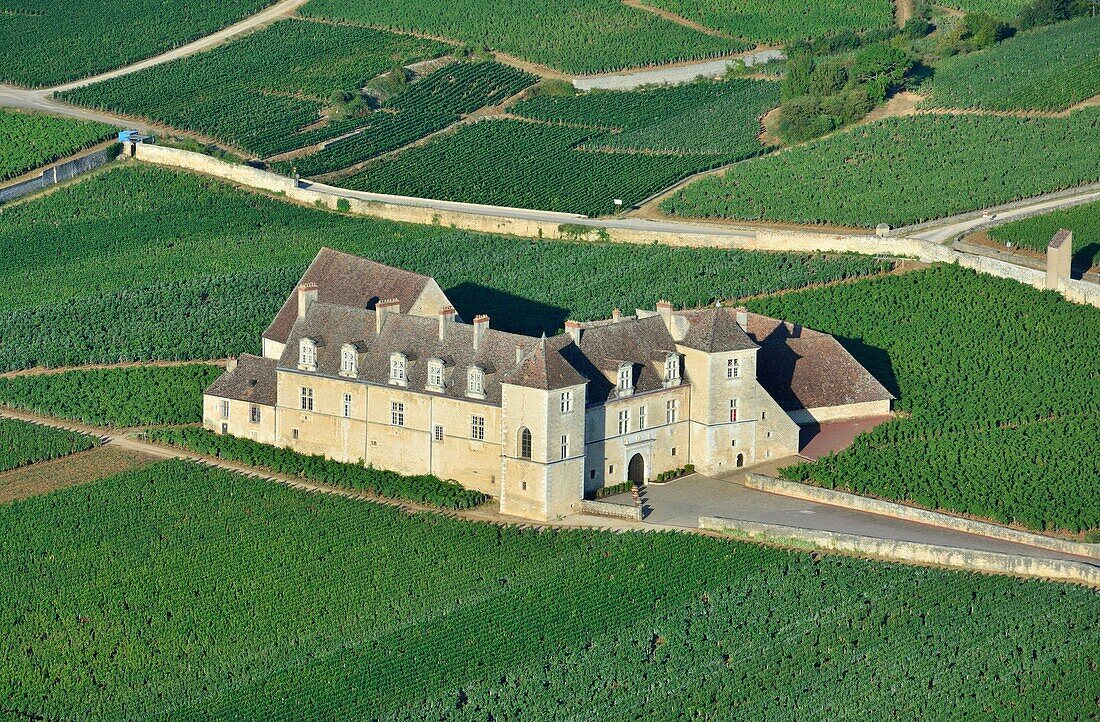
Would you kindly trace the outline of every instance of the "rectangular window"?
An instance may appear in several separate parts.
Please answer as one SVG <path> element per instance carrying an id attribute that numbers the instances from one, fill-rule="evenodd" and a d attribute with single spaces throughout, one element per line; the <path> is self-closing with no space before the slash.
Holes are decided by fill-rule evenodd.
<path id="1" fill-rule="evenodd" d="M 255 405 L 250 405 L 250 422 L 254 424 L 258 424 L 261 420 L 261 410 L 259 406 Z"/>
<path id="2" fill-rule="evenodd" d="M 618 434 L 622 435 L 627 433 L 629 430 L 629 409 L 623 409 L 618 412 Z"/>
<path id="3" fill-rule="evenodd" d="M 591 468 L 590 473 L 590 479 L 594 480 L 596 476 L 596 470 Z"/>
<path id="4" fill-rule="evenodd" d="M 351 417 L 352 400 L 352 395 L 349 393 L 345 393 L 343 396 L 343 415 L 346 419 Z"/>
<path id="5" fill-rule="evenodd" d="M 566 391 L 561 393 L 560 400 L 560 411 L 563 413 L 568 413 L 573 411 L 573 391 Z"/>
<path id="6" fill-rule="evenodd" d="M 732 399 L 729 403 L 730 416 L 729 420 L 732 422 L 737 422 L 738 404 L 737 399 Z"/>
<path id="7" fill-rule="evenodd" d="M 228 433 L 228 424 L 224 423 L 222 423 L 220 429 L 221 427 L 221 434 L 224 435 Z"/>
<path id="8" fill-rule="evenodd" d="M 608 472 L 609 476 L 614 474 L 614 465 L 612 464 L 613 465 L 609 465 L 608 470 L 609 468 Z"/>
<path id="9" fill-rule="evenodd" d="M 561 438 L 561 459 L 563 460 L 567 459 L 569 455 L 568 442 L 568 436 L 564 434 Z"/>
<path id="10" fill-rule="evenodd" d="M 225 419 L 229 419 L 230 415 L 230 404 L 229 400 L 221 400 L 221 418 Z"/>
<path id="11" fill-rule="evenodd" d="M 670 424 L 677 422 L 678 404 L 678 399 L 671 399 L 666 402 L 666 423 Z"/>
<path id="12" fill-rule="evenodd" d="M 442 442 L 444 439 L 444 427 L 441 425 L 435 425 L 433 429 L 433 437 L 436 442 Z"/>
<path id="13" fill-rule="evenodd" d="M 299 439 L 299 429 L 295 428 L 293 429 L 292 430 L 292 439 L 297 440 Z"/>
<path id="14" fill-rule="evenodd" d="M 471 416 L 471 439 L 481 441 L 483 441 L 485 437 L 485 420 L 483 416 Z"/>
<path id="15" fill-rule="evenodd" d="M 313 388 L 301 387 L 300 390 L 300 405 L 302 410 L 313 411 L 314 405 Z"/>
<path id="16" fill-rule="evenodd" d="M 766 431 L 766 438 L 769 438 L 769 440 L 772 436 L 772 432 L 768 431 L 767 433 Z"/>
<path id="17" fill-rule="evenodd" d="M 671 456 L 676 456 L 677 451 L 676 447 L 672 447 L 671 450 Z"/>
<path id="18" fill-rule="evenodd" d="M 731 379 L 740 378 L 740 368 L 739 359 L 733 358 L 727 360 L 727 378 Z"/>
<path id="19" fill-rule="evenodd" d="M 391 425 L 404 427 L 405 423 L 405 407 L 403 403 L 394 401 L 395 402 L 391 402 Z"/>
<path id="20" fill-rule="evenodd" d="M 638 429 L 643 431 L 646 427 L 646 408 L 644 405 L 638 408 Z"/>
<path id="21" fill-rule="evenodd" d="M 765 420 L 766 418 L 766 411 L 762 411 L 761 414 L 761 420 Z"/>

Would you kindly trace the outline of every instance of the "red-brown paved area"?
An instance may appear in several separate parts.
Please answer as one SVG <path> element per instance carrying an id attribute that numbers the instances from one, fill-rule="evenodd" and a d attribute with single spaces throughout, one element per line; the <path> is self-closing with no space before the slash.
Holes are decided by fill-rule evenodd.
<path id="1" fill-rule="evenodd" d="M 883 415 L 848 421 L 831 422 L 823 424 L 818 427 L 803 427 L 800 442 L 801 448 L 799 454 L 804 457 L 815 460 L 829 453 L 839 451 L 849 446 L 858 434 L 870 430 L 893 417 L 889 415 Z"/>

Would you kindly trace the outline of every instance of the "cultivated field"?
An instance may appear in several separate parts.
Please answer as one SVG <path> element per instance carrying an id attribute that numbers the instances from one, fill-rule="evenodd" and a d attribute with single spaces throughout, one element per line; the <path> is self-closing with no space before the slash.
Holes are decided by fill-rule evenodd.
<path id="1" fill-rule="evenodd" d="M 763 2 L 750 2 L 746 0 L 654 0 L 652 4 L 709 27 L 737 37 L 756 42 L 777 44 L 799 39 L 811 38 L 846 30 L 858 31 L 892 26 L 894 9 L 888 0 L 827 0 L 811 3 L 801 3 L 790 0 L 767 0 Z"/>
<path id="2" fill-rule="evenodd" d="M 61 98 L 73 103 L 146 118 L 178 128 L 199 133 L 264 157 L 333 138 L 363 125 L 366 119 L 357 117 L 328 121 L 327 111 L 333 91 L 357 92 L 371 79 L 393 67 L 449 53 L 453 48 L 443 43 L 364 28 L 289 19 L 209 51 L 62 94 Z"/>
<path id="3" fill-rule="evenodd" d="M 66 487 L 90 482 L 149 464 L 153 457 L 111 445 L 104 445 L 85 452 L 55 459 L 49 462 L 37 463 L 0 474 L 0 505 L 21 499 L 49 493 Z M 18 717 L 19 722 L 25 722 L 25 717 Z M 5 719 L 1 713 L 0 719 Z"/>
<path id="4" fill-rule="evenodd" d="M 0 508 L 0 557 L 7 573 L 0 576 L 0 644 L 25 651 L 0 660 L 0 696 L 5 708 L 48 718 L 118 720 L 336 719 L 421 720 L 549 719 L 614 708 L 616 718 L 721 718 L 734 709 L 752 718 L 850 719 L 1085 718 L 1094 708 L 1094 662 L 1100 650 L 1095 593 L 1078 587 L 810 555 L 685 534 L 613 534 L 588 530 L 543 532 L 476 524 L 300 491 L 175 460 Z"/>
<path id="5" fill-rule="evenodd" d="M 494 0 L 469 0 L 460 4 L 418 0 L 410 2 L 382 0 L 366 3 L 355 0 L 313 0 L 302 9 L 303 15 L 345 20 L 361 24 L 444 37 L 476 47 L 483 46 L 571 73 L 595 72 L 710 57 L 744 50 L 751 45 L 736 39 L 714 37 L 613 0 L 512 0 L 505 10 Z"/>
<path id="6" fill-rule="evenodd" d="M 0 418 L 0 472 L 68 455 L 94 447 L 99 442 L 96 438 L 63 430 L 49 428 L 6 418 Z"/>
<path id="7" fill-rule="evenodd" d="M 942 5 L 966 12 L 982 12 L 1007 21 L 1014 19 L 1019 11 L 1028 4 L 1028 0 L 949 0 Z"/>
<path id="8" fill-rule="evenodd" d="M 1010 242 L 1015 246 L 1044 252 L 1052 237 L 1061 229 L 1070 229 L 1074 231 L 1073 245 L 1075 265 L 1086 267 L 1100 265 L 1100 202 L 1094 202 L 992 228 L 988 232 L 989 237 L 1002 243 Z"/>
<path id="9" fill-rule="evenodd" d="M 858 438 L 849 449 L 798 469 L 795 476 L 826 486 L 960 512 L 1039 530 L 1100 530 L 1100 387 L 1094 382 L 1100 370 L 1095 341 L 1100 335 L 1100 313 L 1013 281 L 981 276 L 953 265 L 751 302 L 750 308 L 840 336 L 851 352 L 898 396 L 896 408 L 907 415 Z"/>
<path id="10" fill-rule="evenodd" d="M 37 114 L 0 110 L 0 181 L 4 181 L 92 146 L 112 136 L 117 130 L 104 124 L 66 119 Z"/>
<path id="11" fill-rule="evenodd" d="M 0 13 L 0 81 L 30 86 L 47 86 L 113 69 L 163 52 L 209 34 L 254 13 L 271 4 L 273 0 L 195 0 L 185 3 L 167 4 L 158 0 L 74 0 L 62 4 L 39 0 L 5 0 Z"/>
<path id="12" fill-rule="evenodd" d="M 1085 108 L 1064 118 L 1031 118 L 937 115 L 921 115 L 890 119 L 852 129 L 772 155 L 735 164 L 722 176 L 704 178 L 685 187 L 661 205 L 670 215 L 872 227 L 883 222 L 896 226 L 938 218 L 1100 180 L 1100 155 L 1094 151 L 1100 141 L 1100 108 Z"/>
<path id="13" fill-rule="evenodd" d="M 544 242 L 341 216 L 245 192 L 204 177 L 144 166 L 128 166 L 93 176 L 42 199 L 7 210 L 0 228 L 0 340 L 0 369 L 140 359 L 217 358 L 258 349 L 258 338 L 319 248 L 326 245 L 436 277 L 466 318 L 484 311 L 492 316 L 494 327 L 536 334 L 559 330 L 568 315 L 581 320 L 608 316 L 612 307 L 651 307 L 663 296 L 682 306 L 870 274 L 884 267 L 874 259 L 645 246 Z"/>
<path id="14" fill-rule="evenodd" d="M 936 68 L 932 97 L 927 104 L 934 107 L 955 108 L 977 108 L 989 110 L 1023 110 L 1060 111 L 1100 93 L 1100 17 L 1085 17 L 1022 33 L 980 52 L 960 55 L 945 59 Z"/>
<path id="15" fill-rule="evenodd" d="M 40 414 L 78 421 L 89 425 L 122 427 L 191 423 L 202 421 L 202 391 L 222 373 L 223 369 L 215 365 L 193 364 L 173 367 L 144 367 L 69 371 L 64 373 L 20 376 L 0 379 L 0 404 Z"/>

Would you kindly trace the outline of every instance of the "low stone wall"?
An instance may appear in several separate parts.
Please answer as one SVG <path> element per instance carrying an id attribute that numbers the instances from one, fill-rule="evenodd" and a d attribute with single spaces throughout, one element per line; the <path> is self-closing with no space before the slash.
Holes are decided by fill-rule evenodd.
<path id="1" fill-rule="evenodd" d="M 624 519 L 634 521 L 642 521 L 642 509 L 637 506 L 628 506 L 592 500 L 581 500 L 578 510 L 581 513 Z"/>
<path id="2" fill-rule="evenodd" d="M 703 517 L 699 519 L 699 528 L 720 532 L 733 537 L 797 548 L 811 548 L 872 557 L 880 559 L 999 574 L 1033 577 L 1100 587 L 1100 568 L 1088 563 L 1048 559 L 884 539 L 717 517 Z"/>
<path id="3" fill-rule="evenodd" d="M 1074 542 L 1032 533 L 996 524 L 988 523 L 896 503 L 777 478 L 751 472 L 746 483 L 747 487 L 771 493 L 822 503 L 987 537 L 1100 560 L 1100 545 Z"/>
<path id="4" fill-rule="evenodd" d="M 39 176 L 0 189 L 0 205 L 4 204 L 59 183 L 66 181 L 76 176 L 90 171 L 107 163 L 117 155 L 117 146 L 110 146 L 44 169 Z"/>

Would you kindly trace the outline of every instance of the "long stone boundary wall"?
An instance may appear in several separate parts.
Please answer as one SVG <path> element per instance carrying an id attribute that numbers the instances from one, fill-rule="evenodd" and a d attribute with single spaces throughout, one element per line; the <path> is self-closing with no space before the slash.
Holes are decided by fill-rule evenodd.
<path id="1" fill-rule="evenodd" d="M 159 146 L 138 144 L 133 157 L 143 161 L 195 171 L 284 196 L 299 202 L 334 210 L 402 222 L 440 225 L 465 230 L 553 240 L 604 240 L 613 242 L 788 252 L 855 253 L 915 258 L 925 262 L 955 262 L 983 273 L 1013 279 L 1043 288 L 1043 273 L 1001 261 L 961 253 L 946 246 L 915 238 L 729 226 L 722 227 L 725 232 L 708 233 L 702 225 L 679 231 L 663 229 L 642 230 L 617 226 L 614 222 L 556 213 L 545 213 L 503 208 L 490 212 L 472 204 L 434 201 L 430 199 L 396 199 L 392 201 L 360 198 L 365 194 L 315 183 L 299 188 L 293 179 L 247 166 L 228 163 L 200 153 Z M 1069 281 L 1061 291 L 1069 300 L 1100 306 L 1100 287 Z"/>
<path id="2" fill-rule="evenodd" d="M 746 483 L 747 487 L 767 492 L 876 514 L 953 530 L 1100 560 L 1100 545 L 1074 542 L 1032 533 L 996 524 L 988 523 L 896 503 L 777 478 L 751 472 Z"/>
<path id="3" fill-rule="evenodd" d="M 736 538 L 797 548 L 813 548 L 886 560 L 937 566 L 970 571 L 1041 578 L 1055 581 L 1079 583 L 1093 587 L 1100 587 L 1100 568 L 1084 562 L 1048 559 L 933 545 L 914 542 L 884 539 L 718 517 L 700 517 L 699 528 L 720 532 Z"/>
<path id="4" fill-rule="evenodd" d="M 0 205 L 7 203 L 22 197 L 60 183 L 104 165 L 117 156 L 118 146 L 112 145 L 49 167 L 42 171 L 39 176 L 0 189 Z"/>
<path id="5" fill-rule="evenodd" d="M 581 501 L 578 510 L 581 513 L 617 518 L 634 521 L 642 521 L 642 508 L 635 506 L 628 506 L 586 499 Z"/>

